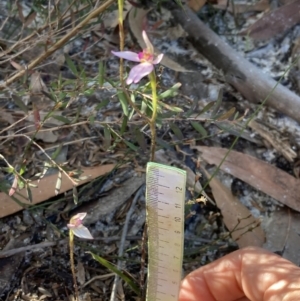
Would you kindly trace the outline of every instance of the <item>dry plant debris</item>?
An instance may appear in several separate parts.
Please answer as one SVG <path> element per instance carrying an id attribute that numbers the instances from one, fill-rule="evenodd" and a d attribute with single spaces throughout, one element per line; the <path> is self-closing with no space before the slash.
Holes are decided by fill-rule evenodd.
<path id="1" fill-rule="evenodd" d="M 66 236 L 68 219 L 79 212 L 87 212 L 86 223 L 95 239 L 91 241 L 76 241 L 74 251 L 81 300 L 136 300 L 136 293 L 107 266 L 113 263 L 138 286 L 140 274 L 141 242 L 146 210 L 143 189 L 145 166 L 148 159 L 150 134 L 145 115 L 151 108 L 151 94 L 145 80 L 138 86 L 127 87 L 125 92 L 119 87 L 119 63 L 111 54 L 111 50 L 119 51 L 118 15 L 115 1 L 58 1 L 52 7 L 36 0 L 19 3 L 0 2 L 0 105 L 0 153 L 6 161 L 0 161 L 1 232 L 0 247 L 1 282 L 0 295 L 8 300 L 75 300 Z M 184 274 L 238 247 L 256 244 L 267 248 L 299 264 L 298 220 L 299 198 L 297 171 L 300 143 L 299 110 L 299 49 L 300 30 L 296 13 L 299 1 L 285 2 L 275 10 L 269 1 L 234 2 L 193 0 L 187 2 L 197 15 L 186 7 L 162 5 L 159 10 L 151 1 L 125 1 L 125 48 L 137 52 L 143 47 L 142 29 L 146 30 L 157 51 L 164 53 L 162 67 L 158 69 L 159 117 L 156 158 L 160 162 L 177 166 L 188 171 L 185 235 L 186 241 Z M 214 171 L 210 165 L 218 166 L 228 152 L 219 173 L 208 185 L 204 168 L 212 175 Z M 262 107 L 261 103 L 280 78 L 281 84 Z M 106 260 L 104 266 L 96 262 L 87 250 Z M 73 176 L 81 179 L 75 186 Z M 126 102 L 126 92 L 132 96 Z M 290 17 L 292 22 L 282 22 Z"/>

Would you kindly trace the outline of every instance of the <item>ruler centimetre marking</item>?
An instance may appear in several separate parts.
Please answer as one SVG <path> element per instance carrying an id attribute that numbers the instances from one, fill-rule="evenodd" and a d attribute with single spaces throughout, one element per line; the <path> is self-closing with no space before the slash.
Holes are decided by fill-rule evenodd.
<path id="1" fill-rule="evenodd" d="M 184 243 L 184 207 L 185 201 L 186 171 L 169 166 L 151 162 L 147 164 L 146 181 L 146 202 L 147 214 L 148 236 L 148 279 L 146 301 L 177 301 L 178 298 L 182 272 L 183 249 Z"/>

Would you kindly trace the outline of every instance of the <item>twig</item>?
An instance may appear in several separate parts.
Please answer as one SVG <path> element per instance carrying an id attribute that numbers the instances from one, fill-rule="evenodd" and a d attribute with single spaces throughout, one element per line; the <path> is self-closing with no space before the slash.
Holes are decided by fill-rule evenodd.
<path id="1" fill-rule="evenodd" d="M 80 289 L 84 288 L 85 287 L 91 283 L 96 280 L 104 280 L 111 277 L 115 275 L 115 273 L 107 273 L 109 274 L 102 275 L 98 275 L 92 278 L 85 283 L 81 286 L 80 285 Z"/>
<path id="2" fill-rule="evenodd" d="M 118 255 L 119 258 L 123 257 L 124 247 L 125 242 L 127 233 L 128 231 L 128 227 L 130 220 L 132 214 L 133 214 L 137 201 L 140 197 L 145 186 L 141 186 L 138 191 L 137 191 L 133 200 L 130 208 L 126 216 L 126 217 L 123 229 L 119 248 Z M 119 275 L 116 275 L 114 281 L 110 298 L 110 301 L 115 301 L 116 297 L 116 292 L 119 279 Z M 119 270 L 122 269 L 123 262 L 119 259 L 117 263 L 117 267 Z"/>
<path id="3" fill-rule="evenodd" d="M 108 0 L 98 8 L 92 11 L 88 16 L 69 32 L 63 37 L 53 45 L 44 53 L 34 60 L 28 65 L 26 69 L 21 70 L 6 80 L 4 84 L 0 85 L 0 90 L 2 90 L 12 83 L 17 79 L 23 76 L 27 71 L 32 69 L 36 66 L 42 61 L 51 55 L 57 50 L 61 48 L 73 37 L 86 25 L 94 18 L 96 17 L 108 7 L 116 1 L 114 0 Z"/>
<path id="4" fill-rule="evenodd" d="M 42 248 L 49 247 L 53 246 L 57 244 L 56 242 L 43 242 L 41 243 L 27 246 L 13 249 L 12 250 L 2 251 L 0 253 L 0 258 L 4 258 L 12 256 L 22 252 L 38 248 Z"/>
<path id="5" fill-rule="evenodd" d="M 171 12 L 176 22 L 182 26 L 188 35 L 188 39 L 196 49 L 218 68 L 223 71 L 226 81 L 233 86 L 249 101 L 255 103 L 259 103 L 265 99 L 266 104 L 300 122 L 300 116 L 299 112 L 300 104 L 300 97 L 264 73 L 233 49 L 214 32 L 204 24 L 194 12 L 185 4 L 184 9 L 176 5 L 171 1 L 166 1 L 166 6 Z M 286 68 L 288 70 L 299 60 L 297 59 Z"/>
<path id="6" fill-rule="evenodd" d="M 71 181 L 74 186 L 76 186 L 79 184 L 75 182 L 64 169 L 59 166 L 45 151 L 41 146 L 31 139 L 31 138 L 24 134 L 23 134 L 19 136 L 22 136 L 26 138 L 30 141 L 41 150 L 44 155 L 49 159 L 52 164 L 58 168 L 60 172 L 64 173 L 69 180 Z"/>

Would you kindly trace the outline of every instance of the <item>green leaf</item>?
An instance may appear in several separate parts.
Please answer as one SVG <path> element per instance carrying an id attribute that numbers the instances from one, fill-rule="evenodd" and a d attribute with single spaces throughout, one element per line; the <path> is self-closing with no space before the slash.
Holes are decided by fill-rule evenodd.
<path id="1" fill-rule="evenodd" d="M 124 139 L 125 140 L 123 140 L 126 145 L 132 150 L 136 152 L 137 152 L 139 148 L 130 142 Z"/>
<path id="2" fill-rule="evenodd" d="M 158 99 L 163 99 L 169 97 L 173 97 L 177 95 L 178 94 L 178 90 L 181 86 L 181 83 L 177 83 L 174 85 L 169 89 L 158 95 Z"/>
<path id="3" fill-rule="evenodd" d="M 89 116 L 88 120 L 92 126 L 93 124 L 94 126 L 95 121 L 95 117 L 96 116 L 92 115 L 90 116 Z"/>
<path id="4" fill-rule="evenodd" d="M 232 115 L 234 115 L 236 110 L 235 107 L 232 107 L 231 109 L 223 114 L 217 116 L 216 119 L 218 121 L 228 120 Z"/>
<path id="5" fill-rule="evenodd" d="M 183 135 L 181 130 L 180 129 L 176 124 L 172 123 L 169 124 L 171 130 L 172 130 L 175 135 L 179 140 L 183 140 L 184 139 L 184 135 Z"/>
<path id="6" fill-rule="evenodd" d="M 27 107 L 20 97 L 14 94 L 11 95 L 11 96 L 15 103 L 23 112 L 28 113 L 28 109 Z"/>
<path id="7" fill-rule="evenodd" d="M 172 111 L 173 112 L 180 113 L 184 112 L 184 110 L 178 107 L 173 106 L 166 104 L 161 101 L 159 101 L 159 105 L 163 107 L 168 110 Z"/>
<path id="8" fill-rule="evenodd" d="M 95 92 L 94 88 L 92 88 L 85 90 L 84 93 L 85 96 L 90 96 L 94 94 Z"/>
<path id="9" fill-rule="evenodd" d="M 65 124 L 70 124 L 71 122 L 69 119 L 63 116 L 57 115 L 52 115 L 52 119 L 53 118 L 64 123 Z"/>
<path id="10" fill-rule="evenodd" d="M 121 136 L 126 132 L 127 125 L 128 119 L 128 118 L 129 117 L 125 116 L 124 115 L 121 128 L 120 132 Z"/>
<path id="11" fill-rule="evenodd" d="M 135 281 L 126 274 L 125 274 L 121 271 L 114 265 L 102 257 L 99 256 L 91 252 L 86 252 L 89 253 L 90 253 L 95 260 L 102 265 L 111 271 L 115 273 L 130 286 L 133 291 L 139 296 L 140 295 L 140 291 Z"/>
<path id="12" fill-rule="evenodd" d="M 216 103 L 217 102 L 213 101 L 211 102 L 210 102 L 206 105 L 204 107 L 200 112 L 198 115 L 199 116 L 200 116 L 210 110 Z"/>
<path id="13" fill-rule="evenodd" d="M 222 103 L 223 97 L 223 90 L 224 89 L 220 88 L 217 101 L 216 102 L 215 106 L 211 115 L 211 118 L 215 118 L 219 110 Z"/>
<path id="14" fill-rule="evenodd" d="M 99 110 L 104 107 L 106 107 L 109 103 L 110 102 L 109 99 L 106 99 L 104 100 L 100 103 L 97 105 L 95 109 L 98 110 Z"/>
<path id="15" fill-rule="evenodd" d="M 60 144 L 55 150 L 53 154 L 51 155 L 51 159 L 55 160 L 58 156 L 62 149 L 63 145 L 64 144 Z"/>
<path id="16" fill-rule="evenodd" d="M 30 188 L 29 185 L 26 185 L 26 187 L 27 197 L 31 204 L 32 202 L 33 199 L 32 198 L 32 193 Z"/>
<path id="17" fill-rule="evenodd" d="M 118 92 L 118 94 L 117 94 L 123 110 L 125 116 L 128 116 L 129 112 L 128 107 L 128 103 L 126 98 L 126 94 L 125 96 L 124 92 Z"/>
<path id="18" fill-rule="evenodd" d="M 73 194 L 74 204 L 77 205 L 78 203 L 78 195 L 76 186 L 73 186 Z"/>
<path id="19" fill-rule="evenodd" d="M 111 137 L 111 133 L 109 129 L 106 127 L 104 127 L 104 145 L 107 150 L 111 145 L 111 141 L 112 141 Z"/>
<path id="20" fill-rule="evenodd" d="M 77 68 L 76 67 L 74 63 L 71 59 L 66 53 L 65 55 L 65 59 L 68 66 L 72 72 L 73 74 L 77 76 L 78 74 Z"/>
<path id="21" fill-rule="evenodd" d="M 205 128 L 199 123 L 192 121 L 191 124 L 195 130 L 199 132 L 202 136 L 202 137 L 206 137 L 207 136 L 207 132 Z"/>
<path id="22" fill-rule="evenodd" d="M 102 87 L 103 87 L 104 82 L 105 66 L 103 61 L 99 61 L 98 78 L 99 86 Z"/>

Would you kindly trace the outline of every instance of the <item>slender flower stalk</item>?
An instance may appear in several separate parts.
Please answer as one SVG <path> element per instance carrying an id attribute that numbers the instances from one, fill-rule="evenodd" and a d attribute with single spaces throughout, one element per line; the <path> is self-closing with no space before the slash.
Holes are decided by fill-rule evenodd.
<path id="1" fill-rule="evenodd" d="M 151 144 L 150 161 L 154 162 L 155 160 L 155 156 L 156 136 L 156 127 L 157 107 L 157 92 L 156 87 L 157 83 L 156 82 L 156 77 L 154 69 L 149 75 L 150 82 L 152 91 L 152 117 L 150 121 L 151 139 Z"/>
<path id="2" fill-rule="evenodd" d="M 129 51 L 122 51 L 118 52 L 112 51 L 113 54 L 121 58 L 140 63 L 131 69 L 126 82 L 129 86 L 132 83 L 137 83 L 144 77 L 148 75 L 149 76 L 152 92 L 152 116 L 149 122 L 150 126 L 151 134 L 151 152 L 150 161 L 155 161 L 156 130 L 157 104 L 156 76 L 154 69 L 154 65 L 159 64 L 163 58 L 163 54 L 156 55 L 154 52 L 154 48 L 147 35 L 145 31 L 143 31 L 142 34 L 146 45 L 146 49 L 141 52 L 137 53 Z"/>
<path id="3" fill-rule="evenodd" d="M 69 229 L 69 237 L 70 257 L 71 269 L 72 273 L 75 290 L 75 293 L 77 301 L 79 301 L 79 296 L 77 283 L 76 278 L 75 266 L 74 261 L 74 235 L 81 238 L 89 239 L 93 239 L 93 238 L 89 230 L 84 225 L 83 227 L 82 221 L 88 213 L 78 213 L 70 219 L 70 223 L 68 224 L 67 225 Z"/>
<path id="4" fill-rule="evenodd" d="M 123 18 L 124 0 L 118 0 L 118 15 L 119 27 L 120 45 L 120 50 L 123 51 L 124 47 L 124 39 L 125 41 L 124 35 Z M 125 87 L 123 75 L 124 71 L 123 70 L 123 58 L 120 58 L 120 68 L 119 70 L 120 74 L 120 78 L 121 84 L 123 88 Z"/>

